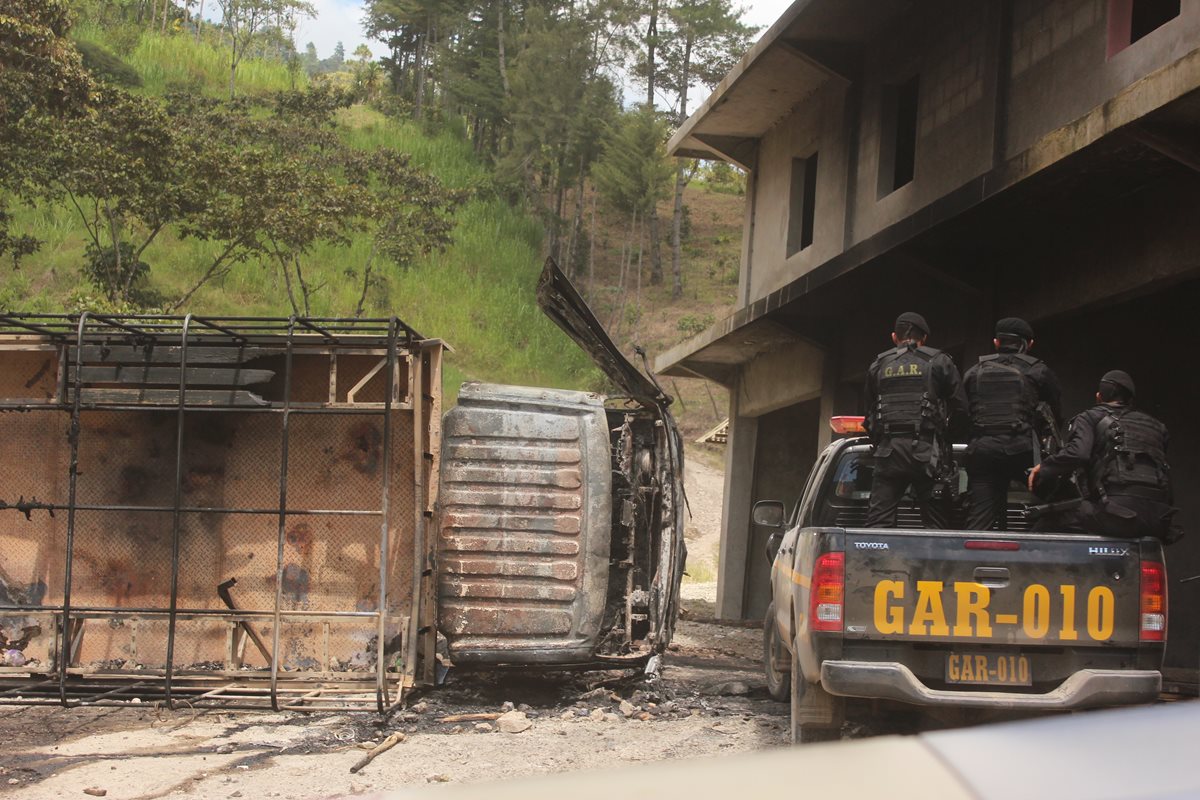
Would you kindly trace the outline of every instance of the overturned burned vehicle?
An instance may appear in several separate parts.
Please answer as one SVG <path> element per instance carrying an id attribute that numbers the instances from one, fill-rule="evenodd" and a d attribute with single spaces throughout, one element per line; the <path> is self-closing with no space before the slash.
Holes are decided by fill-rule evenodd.
<path id="1" fill-rule="evenodd" d="M 422 336 L 399 320 L 0 314 L 0 430 L 6 454 L 0 473 L 0 704 L 117 705 L 139 700 L 195 707 L 388 710 L 412 687 L 433 682 L 439 627 L 454 665 L 527 667 L 637 665 L 666 646 L 672 632 L 683 565 L 681 448 L 665 394 L 620 355 L 564 276 L 549 262 L 539 284 L 539 299 L 550 316 L 593 356 L 622 396 L 469 384 L 441 427 L 441 341 Z"/>

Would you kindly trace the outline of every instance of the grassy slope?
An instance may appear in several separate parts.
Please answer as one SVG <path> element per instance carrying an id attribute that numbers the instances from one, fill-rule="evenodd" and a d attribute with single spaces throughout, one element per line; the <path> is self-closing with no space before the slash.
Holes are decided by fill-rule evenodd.
<path id="1" fill-rule="evenodd" d="M 386 265 L 387 289 L 370 295 L 368 315 L 397 315 L 426 335 L 444 338 L 457 350 L 447 363 L 446 396 L 451 399 L 464 378 L 560 387 L 597 388 L 601 379 L 586 357 L 537 310 L 533 290 L 539 269 L 540 233 L 537 224 L 524 212 L 495 199 L 475 199 L 459 210 L 453 245 L 447 251 L 418 261 L 405 271 Z M 40 252 L 24 261 L 19 270 L 0 272 L 0 308 L 30 311 L 57 311 L 74 307 L 83 283 L 78 270 L 84 247 L 84 232 L 73 210 L 65 204 L 50 204 L 35 208 L 15 208 L 15 229 L 45 241 Z M 388 146 L 404 151 L 450 186 L 461 187 L 486 181 L 486 169 L 474 161 L 468 145 L 451 134 L 426 137 L 416 126 L 391 120 L 363 106 L 344 110 L 338 123 L 351 144 L 365 148 Z M 128 59 L 145 81 L 145 91 L 155 95 L 182 81 L 217 97 L 226 90 L 227 74 L 222 50 L 189 37 L 146 35 Z M 228 276 L 199 290 L 187 310 L 210 314 L 288 314 L 289 310 L 280 275 L 268 264 L 249 263 L 237 266 Z M 365 261 L 370 242 L 359 236 L 349 248 L 319 247 L 304 268 L 313 285 L 324 284 L 312 311 L 317 317 L 352 313 L 360 287 L 357 270 Z M 143 256 L 152 267 L 152 286 L 166 298 L 180 297 L 202 272 L 217 246 L 180 238 L 165 231 Z M 239 71 L 239 91 L 252 94 L 287 88 L 292 81 L 280 64 L 247 60 Z M 103 31 L 83 25 L 75 34 L 104 45 Z"/>
<path id="2" fill-rule="evenodd" d="M 396 314 L 427 335 L 444 338 L 457 349 L 447 363 L 446 397 L 452 398 L 463 378 L 575 388 L 599 388 L 602 379 L 583 354 L 536 309 L 533 288 L 540 265 L 541 234 L 530 215 L 496 200 L 474 200 L 459 211 L 454 245 L 448 251 L 420 260 L 407 270 L 389 269 L 386 292 L 372 294 L 368 314 Z M 648 286 L 648 256 L 640 298 L 630 289 L 622 300 L 617 288 L 621 250 L 630 236 L 626 222 L 600 209 L 596 231 L 595 280 L 589 291 L 585 277 L 577 278 L 599 316 L 631 359 L 634 344 L 644 346 L 653 357 L 730 312 L 735 302 L 743 197 L 710 192 L 695 184 L 686 193 L 692 231 L 683 248 L 684 299 L 672 301 L 668 286 Z M 82 228 L 69 206 L 58 204 L 31 209 L 16 207 L 16 229 L 46 241 L 39 253 L 23 262 L 21 270 L 0 270 L 0 308 L 47 312 L 76 308 L 75 296 L 85 290 L 78 271 L 85 242 Z M 414 125 L 391 120 L 363 106 L 341 113 L 341 131 L 349 142 L 363 148 L 390 146 L 408 153 L 452 187 L 486 182 L 487 169 L 475 161 L 467 144 L 451 132 L 429 137 Z M 187 84 L 222 97 L 228 82 L 223 50 L 181 35 L 163 37 L 148 33 L 127 59 L 145 80 L 145 91 L 155 95 L 174 85 Z M 271 266 L 249 263 L 197 293 L 189 310 L 212 314 L 289 314 L 279 275 Z M 361 237 L 348 249 L 323 248 L 314 253 L 307 268 L 315 283 L 324 283 L 313 312 L 320 315 L 350 314 L 358 297 L 357 268 L 364 262 L 369 245 Z M 216 246 L 176 237 L 168 231 L 147 251 L 154 287 L 168 299 L 181 296 L 201 272 Z M 689 441 L 726 415 L 727 397 L 721 388 L 698 380 L 666 380 L 667 391 L 681 398 L 675 409 Z M 246 60 L 239 71 L 239 92 L 254 94 L 289 88 L 292 79 L 279 63 Z M 74 34 L 104 45 L 104 32 L 82 24 Z M 692 447 L 692 456 L 717 463 L 721 449 Z M 664 240 L 669 227 L 670 203 L 660 206 Z M 664 260 L 669 271 L 670 250 L 664 241 Z"/>

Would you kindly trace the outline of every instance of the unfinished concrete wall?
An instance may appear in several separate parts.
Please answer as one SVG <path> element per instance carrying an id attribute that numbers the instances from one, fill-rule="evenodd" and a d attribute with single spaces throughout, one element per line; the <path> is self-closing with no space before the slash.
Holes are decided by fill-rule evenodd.
<path id="1" fill-rule="evenodd" d="M 852 87 L 833 77 L 794 107 L 759 140 L 757 160 L 748 191 L 739 297 L 746 306 L 808 272 L 846 249 L 913 215 L 993 168 L 997 158 L 1013 158 L 1033 147 L 1028 163 L 1010 176 L 1018 178 L 1090 143 L 1097 137 L 1164 104 L 1196 84 L 1200 68 L 1200 3 L 1183 1 L 1180 14 L 1126 46 L 1114 48 L 1114 19 L 1127 12 L 1131 0 L 1018 0 L 1013 3 L 1010 24 L 1005 29 L 1001 3 L 941 0 L 917 5 L 882 36 L 867 45 L 859 85 Z M 880 176 L 889 169 L 884 103 L 890 87 L 915 77 L 918 83 L 913 179 L 893 189 Z M 788 256 L 792 159 L 820 154 L 813 244 Z M 1129 93 L 1149 76 L 1155 76 L 1154 85 Z M 1052 134 L 1078 120 L 1085 120 L 1059 137 Z M 1169 80 L 1156 80 L 1171 69 L 1178 73 Z M 847 122 L 858 119 L 857 132 Z"/>
<path id="2" fill-rule="evenodd" d="M 719 562 L 717 612 L 720 618 L 761 618 L 769 597 L 769 567 L 763 554 L 768 533 L 757 529 L 750 523 L 753 503 L 767 498 L 795 503 L 802 484 L 791 479 L 799 472 L 801 482 L 818 454 L 820 398 L 826 367 L 822 351 L 809 344 L 799 342 L 765 353 L 743 368 L 730 394 L 730 427 L 726 450 L 725 485 Z"/>
<path id="3" fill-rule="evenodd" d="M 1200 43 L 1200 4 L 1183 0 L 1180 15 L 1109 57 L 1110 18 L 1122 3 L 1106 0 L 1019 0 L 1014 5 L 1011 49 L 1010 92 L 1007 134 L 1007 155 L 1011 157 L 1029 148 L 1040 138 L 1105 103 L 1122 90 L 1195 51 Z"/>
<path id="4" fill-rule="evenodd" d="M 748 272 L 748 288 L 751 299 L 757 299 L 841 252 L 845 217 L 848 140 L 844 124 L 846 93 L 845 84 L 830 80 L 806 99 L 763 137 L 760 145 L 754 185 L 756 218 L 753 228 L 746 230 L 746 236 L 753 237 L 751 266 Z M 813 243 L 789 256 L 787 250 L 792 188 L 792 159 L 808 157 L 818 154 Z"/>
<path id="5" fill-rule="evenodd" d="M 818 455 L 819 398 L 781 408 L 759 418 L 753 476 L 753 501 L 778 500 L 785 502 L 789 515 L 798 500 L 806 479 Z M 766 544 L 771 531 L 760 526 L 751 526 L 746 567 L 747 576 L 741 617 L 748 619 L 763 619 L 770 599 L 770 565 L 766 557 Z"/>
<path id="6" fill-rule="evenodd" d="M 862 241 L 988 170 L 992 164 L 994 100 L 988 93 L 989 38 L 997 4 L 974 1 L 921 3 L 893 29 L 867 47 L 861 113 L 861 137 L 858 144 L 858 164 L 854 207 L 850 209 L 852 242 Z M 883 104 L 886 88 L 916 76 L 918 83 L 917 130 L 914 175 L 912 181 L 888 193 L 880 190 L 881 155 L 885 144 Z"/>

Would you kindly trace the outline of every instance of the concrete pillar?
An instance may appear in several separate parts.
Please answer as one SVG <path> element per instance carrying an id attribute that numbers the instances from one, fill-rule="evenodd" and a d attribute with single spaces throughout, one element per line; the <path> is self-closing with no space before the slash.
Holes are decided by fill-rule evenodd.
<path id="1" fill-rule="evenodd" d="M 817 423 L 818 427 L 817 434 L 816 447 L 818 454 L 832 442 L 833 433 L 829 423 L 830 418 L 837 413 L 835 404 L 837 395 L 840 367 L 839 360 L 828 350 L 824 353 L 819 411 Z"/>
<path id="2" fill-rule="evenodd" d="M 758 431 L 757 417 L 742 416 L 740 412 L 742 389 L 740 375 L 730 391 L 730 422 L 726 447 L 725 479 L 719 560 L 716 614 L 719 619 L 741 619 L 743 610 L 747 556 L 753 498 L 753 477 Z"/>

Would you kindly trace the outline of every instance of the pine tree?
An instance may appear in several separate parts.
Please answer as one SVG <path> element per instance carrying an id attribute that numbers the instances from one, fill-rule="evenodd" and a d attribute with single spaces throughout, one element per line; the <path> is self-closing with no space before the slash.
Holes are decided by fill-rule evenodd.
<path id="1" fill-rule="evenodd" d="M 690 87 L 697 83 L 709 88 L 716 85 L 748 47 L 755 30 L 739 21 L 745 10 L 733 6 L 730 0 L 678 0 L 667 11 L 673 35 L 665 38 L 661 53 L 663 65 L 662 84 L 677 97 L 676 114 L 677 125 L 682 125 L 687 119 L 687 107 Z M 676 168 L 671 234 L 672 252 L 672 297 L 677 299 L 682 296 L 681 241 L 683 194 L 687 181 L 688 168 L 680 159 Z"/>

